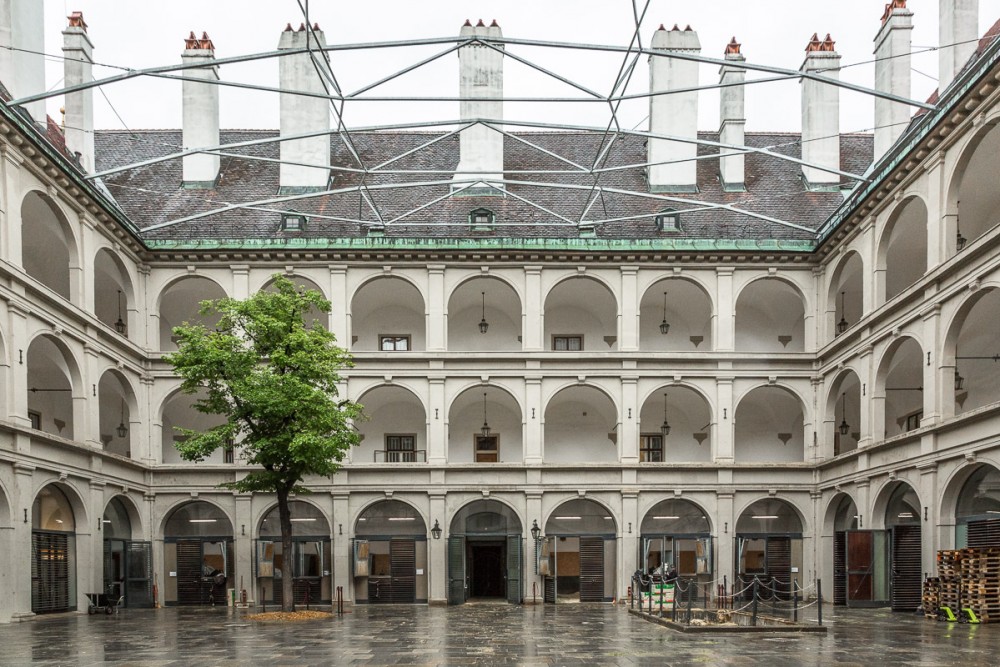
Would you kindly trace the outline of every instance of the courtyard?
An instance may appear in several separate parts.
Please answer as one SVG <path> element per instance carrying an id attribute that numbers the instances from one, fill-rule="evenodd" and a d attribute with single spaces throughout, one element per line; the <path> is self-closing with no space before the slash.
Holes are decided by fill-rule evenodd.
<path id="1" fill-rule="evenodd" d="M 620 607 L 608 605 L 517 606 L 504 604 L 470 604 L 450 607 L 396 606 L 356 606 L 339 618 L 293 624 L 252 623 L 231 609 L 173 608 L 154 610 L 125 610 L 117 616 L 66 614 L 40 617 L 29 623 L 0 625 L 0 665 L 24 665 L 470 665 L 766 665 L 771 667 L 809 665 L 997 665 L 1000 652 L 1000 626 L 945 624 L 886 610 L 829 609 L 824 618 L 831 628 L 826 635 L 686 636 L 638 619 Z"/>

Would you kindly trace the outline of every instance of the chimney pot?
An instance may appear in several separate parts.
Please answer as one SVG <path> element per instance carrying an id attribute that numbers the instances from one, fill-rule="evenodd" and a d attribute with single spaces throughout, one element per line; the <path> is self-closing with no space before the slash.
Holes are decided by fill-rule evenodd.
<path id="1" fill-rule="evenodd" d="M 486 27 L 484 21 L 480 18 L 477 23 L 476 26 L 477 27 Z"/>
<path id="2" fill-rule="evenodd" d="M 688 32 L 693 31 L 689 23 L 688 25 L 686 25 L 685 31 Z"/>
<path id="3" fill-rule="evenodd" d="M 85 32 L 88 26 L 84 19 L 82 11 L 73 11 L 68 17 L 68 26 L 82 28 Z"/>
<path id="4" fill-rule="evenodd" d="M 490 27 L 495 27 L 499 28 L 500 27 L 496 19 L 493 19 L 490 25 Z"/>
<path id="5" fill-rule="evenodd" d="M 468 19 L 466 19 L 465 24 L 464 22 L 463 27 L 472 27 L 472 24 L 470 20 Z"/>
<path id="6" fill-rule="evenodd" d="M 290 23 L 287 23 L 286 26 L 287 27 L 283 30 L 286 32 L 292 31 L 293 29 Z"/>
<path id="7" fill-rule="evenodd" d="M 672 28 L 671 31 L 679 31 L 679 27 L 678 24 L 675 23 Z"/>
<path id="8" fill-rule="evenodd" d="M 304 23 L 300 23 L 300 26 L 298 30 L 300 32 L 307 30 Z"/>
<path id="9" fill-rule="evenodd" d="M 313 31 L 319 31 L 321 30 L 319 25 L 318 22 L 314 22 L 313 27 Z"/>
<path id="10" fill-rule="evenodd" d="M 663 23 L 662 22 L 659 26 L 658 31 L 664 31 L 666 30 L 665 27 Z"/>
<path id="11" fill-rule="evenodd" d="M 741 54 L 741 44 L 737 42 L 735 36 L 733 36 L 730 42 L 727 46 L 724 53 L 728 55 L 729 54 Z"/>

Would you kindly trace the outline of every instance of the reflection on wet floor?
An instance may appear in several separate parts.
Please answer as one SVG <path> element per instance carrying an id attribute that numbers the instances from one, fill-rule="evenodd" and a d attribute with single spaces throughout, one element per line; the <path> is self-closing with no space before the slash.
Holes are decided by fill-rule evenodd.
<path id="1" fill-rule="evenodd" d="M 355 607 L 342 617 L 290 625 L 261 625 L 244 620 L 241 613 L 220 609 L 123 610 L 118 616 L 74 614 L 38 618 L 28 623 L 0 625 L 0 665 L 98 665 L 116 663 L 166 666 L 275 664 L 280 665 L 619 665 L 685 664 L 793 666 L 806 665 L 998 665 L 1000 659 L 1000 625 L 973 626 L 929 621 L 920 616 L 886 611 L 828 608 L 823 615 L 830 628 L 829 634 L 802 636 L 713 636 L 683 635 L 632 617 L 620 606 L 593 604 L 518 607 L 502 604 L 479 604 L 454 607 L 399 606 Z"/>

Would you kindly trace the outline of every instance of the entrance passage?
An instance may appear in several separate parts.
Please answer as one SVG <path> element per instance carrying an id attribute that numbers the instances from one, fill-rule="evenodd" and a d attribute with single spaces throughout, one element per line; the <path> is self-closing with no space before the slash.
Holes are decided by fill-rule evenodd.
<path id="1" fill-rule="evenodd" d="M 506 545 L 503 541 L 480 542 L 469 541 L 467 547 L 467 555 L 469 566 L 470 592 L 470 598 L 506 598 Z"/>

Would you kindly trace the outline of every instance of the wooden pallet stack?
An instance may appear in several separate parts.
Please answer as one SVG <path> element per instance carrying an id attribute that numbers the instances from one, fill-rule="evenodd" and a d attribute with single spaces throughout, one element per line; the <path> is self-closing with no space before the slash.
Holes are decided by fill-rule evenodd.
<path id="1" fill-rule="evenodd" d="M 936 619 L 938 615 L 938 610 L 941 606 L 940 597 L 941 590 L 939 577 L 929 577 L 923 582 L 922 607 L 925 617 L 931 619 Z"/>
<path id="2" fill-rule="evenodd" d="M 942 550 L 937 553 L 937 567 L 938 571 L 937 584 L 938 601 L 934 616 L 937 616 L 937 609 L 943 606 L 947 606 L 957 614 L 961 606 L 962 582 L 962 563 L 965 554 L 963 550 Z"/>
<path id="3" fill-rule="evenodd" d="M 983 623 L 1000 622 L 1000 547 L 984 547 L 964 549 L 961 562 L 962 583 L 961 600 L 964 606 L 970 608 Z"/>

